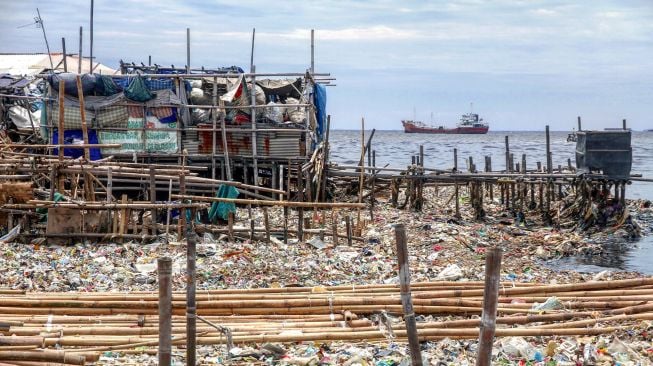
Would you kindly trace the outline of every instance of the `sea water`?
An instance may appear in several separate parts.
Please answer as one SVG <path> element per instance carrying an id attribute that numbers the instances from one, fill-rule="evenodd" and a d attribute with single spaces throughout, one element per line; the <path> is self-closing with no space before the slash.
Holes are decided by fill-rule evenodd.
<path id="1" fill-rule="evenodd" d="M 484 169 L 485 156 L 491 156 L 493 171 L 505 170 L 505 136 L 508 136 L 510 152 L 514 154 L 514 163 L 521 163 L 522 154 L 526 154 L 527 169 L 534 169 L 538 161 L 546 166 L 546 143 L 544 131 L 525 132 L 505 131 L 492 131 L 484 135 L 457 135 L 407 134 L 402 131 L 376 131 L 371 144 L 372 150 L 376 152 L 376 165 L 381 167 L 404 168 L 411 164 L 411 156 L 419 154 L 419 146 L 424 145 L 424 165 L 429 168 L 450 169 L 454 166 L 454 148 L 458 149 L 458 166 L 460 170 L 466 170 L 466 161 L 471 156 L 479 171 Z M 653 234 L 649 223 L 643 223 L 643 231 L 648 234 L 638 241 L 629 243 L 605 243 L 605 254 L 601 256 L 585 257 L 569 257 L 555 263 L 555 268 L 593 272 L 607 269 L 616 270 L 630 270 L 653 274 Z M 331 151 L 330 156 L 331 160 L 343 165 L 358 164 L 361 152 L 361 130 L 334 130 L 330 132 Z M 632 174 L 641 174 L 646 178 L 653 178 L 653 132 L 632 132 L 632 143 L 633 155 Z M 551 131 L 550 140 L 554 170 L 560 165 L 567 166 L 569 158 L 575 167 L 575 142 L 566 142 L 569 132 Z M 635 182 L 627 187 L 626 197 L 630 199 L 642 199 L 653 200 L 653 183 Z M 371 130 L 365 132 L 365 142 L 370 135 Z"/>

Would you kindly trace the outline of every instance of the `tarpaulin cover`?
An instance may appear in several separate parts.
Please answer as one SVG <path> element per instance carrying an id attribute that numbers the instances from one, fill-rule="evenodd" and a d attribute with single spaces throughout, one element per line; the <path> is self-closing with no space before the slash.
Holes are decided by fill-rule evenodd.
<path id="1" fill-rule="evenodd" d="M 173 79 L 168 78 L 166 79 L 145 79 L 145 82 L 148 88 L 153 91 L 162 90 L 174 90 L 174 84 L 175 86 Z"/>
<path id="2" fill-rule="evenodd" d="M 222 202 L 214 202 L 211 206 L 208 216 L 210 221 L 214 221 L 216 218 L 218 216 L 224 220 L 228 220 L 228 215 L 230 212 L 235 213 L 236 211 L 236 207 L 234 203 Z M 226 185 L 220 185 L 218 191 L 216 195 L 219 198 L 238 198 L 239 192 L 235 187 Z"/>
<path id="3" fill-rule="evenodd" d="M 88 96 L 84 98 L 84 103 L 86 114 L 86 124 L 90 127 L 126 127 L 128 118 L 127 107 L 120 105 L 126 102 L 125 97 L 123 93 L 117 93 L 110 96 Z M 66 95 L 64 98 L 64 130 L 77 130 L 81 129 L 82 124 L 79 99 Z M 51 93 L 52 102 L 48 104 L 49 113 L 52 113 L 52 124 L 58 127 L 59 119 L 59 113 L 58 94 L 54 89 Z"/>
<path id="4" fill-rule="evenodd" d="M 262 88 L 266 95 L 274 95 L 285 98 L 290 97 L 298 99 L 301 99 L 301 95 L 300 90 L 302 90 L 302 84 L 303 82 L 301 78 L 295 79 L 269 79 L 257 80 L 256 84 Z"/>
<path id="5" fill-rule="evenodd" d="M 94 74 L 96 78 L 95 91 L 96 95 L 105 96 L 111 96 L 123 90 L 115 83 L 111 77 L 105 75 L 99 74 Z"/>
<path id="6" fill-rule="evenodd" d="M 316 133 L 318 141 L 321 141 L 326 127 L 326 104 L 327 100 L 326 87 L 321 84 L 315 84 L 314 103 L 316 107 L 317 122 Z"/>
<path id="7" fill-rule="evenodd" d="M 136 101 L 142 102 L 146 102 L 154 98 L 155 96 L 149 89 L 144 79 L 140 76 L 135 76 L 137 77 L 132 78 L 128 85 L 125 89 L 124 93 L 127 98 Z"/>
<path id="8" fill-rule="evenodd" d="M 78 90 L 76 82 L 77 74 L 71 73 L 61 73 L 59 74 L 53 74 L 48 77 L 48 82 L 55 91 L 59 91 L 59 83 L 61 80 L 64 84 L 64 88 L 65 94 L 77 97 L 78 95 Z M 85 74 L 81 76 L 82 91 L 84 95 L 90 95 L 95 91 L 96 83 L 96 77 L 92 74 Z"/>
<path id="9" fill-rule="evenodd" d="M 64 132 L 64 144 L 66 145 L 83 144 L 83 134 L 81 130 L 69 130 Z M 75 149 L 64 148 L 64 155 L 68 157 L 77 158 L 84 155 L 84 149 L 75 148 Z M 88 138 L 89 144 L 98 144 L 98 138 L 96 132 L 93 130 L 88 130 Z M 101 159 L 100 149 L 96 148 L 90 148 L 90 160 L 97 160 Z M 52 136 L 52 144 L 58 144 L 58 132 L 56 129 Z M 53 149 L 53 155 L 58 155 L 58 149 Z"/>

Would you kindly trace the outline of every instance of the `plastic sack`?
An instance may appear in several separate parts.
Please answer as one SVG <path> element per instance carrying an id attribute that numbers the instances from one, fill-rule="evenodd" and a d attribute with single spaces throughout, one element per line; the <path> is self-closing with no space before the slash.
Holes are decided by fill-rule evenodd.
<path id="1" fill-rule="evenodd" d="M 283 121 L 283 115 L 285 111 L 285 109 L 281 104 L 273 103 L 275 102 L 271 102 L 267 104 L 268 107 L 266 108 L 264 113 L 265 117 L 277 123 L 282 123 Z"/>
<path id="2" fill-rule="evenodd" d="M 303 123 L 306 117 L 306 114 L 303 107 L 287 107 L 287 112 L 288 118 L 291 122 L 296 123 Z M 293 98 L 286 98 L 286 104 L 298 104 L 301 102 L 297 99 Z"/>
<path id="3" fill-rule="evenodd" d="M 153 93 L 149 90 L 145 82 L 141 76 L 135 76 L 129 83 L 127 87 L 124 92 L 127 98 L 135 101 L 144 102 L 151 100 L 155 97 Z"/>

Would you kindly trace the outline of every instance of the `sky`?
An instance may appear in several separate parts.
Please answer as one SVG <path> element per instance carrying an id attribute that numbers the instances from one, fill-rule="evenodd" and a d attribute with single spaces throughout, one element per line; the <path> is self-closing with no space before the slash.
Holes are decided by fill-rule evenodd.
<path id="1" fill-rule="evenodd" d="M 522 0 L 364 1 L 323 0 L 319 1 L 125 0 L 95 0 L 94 31 L 94 56 L 102 63 L 117 69 L 119 60 L 147 63 L 149 54 L 156 64 L 182 66 L 186 64 L 186 28 L 191 28 L 191 67 L 215 67 L 236 65 L 249 69 L 252 29 L 256 28 L 254 60 L 257 72 L 303 72 L 310 67 L 310 30 L 315 29 L 315 72 L 330 73 L 336 86 L 328 88 L 328 111 L 332 116 L 332 127 L 339 129 L 358 129 L 363 117 L 367 128 L 401 129 L 401 120 L 415 117 L 428 123 L 453 126 L 471 108 L 489 123 L 492 130 L 543 130 L 546 124 L 553 130 L 570 130 L 576 126 L 576 116 L 582 116 L 584 128 L 620 127 L 623 117 L 633 129 L 653 129 L 653 0 L 526 1 Z M 88 55 L 90 0 L 0 0 L 0 52 L 46 52 L 41 30 L 33 26 L 19 27 L 31 23 L 39 7 L 52 51 L 61 51 L 61 37 L 66 37 L 68 52 L 78 48 L 79 25 L 84 27 L 83 54 Z"/>

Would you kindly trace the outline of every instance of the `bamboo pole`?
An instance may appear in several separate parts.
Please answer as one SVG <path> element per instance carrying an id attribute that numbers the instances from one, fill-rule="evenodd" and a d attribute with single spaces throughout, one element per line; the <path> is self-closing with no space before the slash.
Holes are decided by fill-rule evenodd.
<path id="1" fill-rule="evenodd" d="M 265 206 L 275 206 L 303 208 L 316 208 L 320 209 L 341 208 L 364 208 L 365 204 L 361 203 L 329 202 L 305 202 L 283 201 L 269 201 L 249 199 L 235 199 L 215 197 L 209 197 L 189 195 L 172 195 L 173 198 L 193 200 L 193 201 L 212 202 L 223 202 L 247 205 L 246 204 Z"/>

